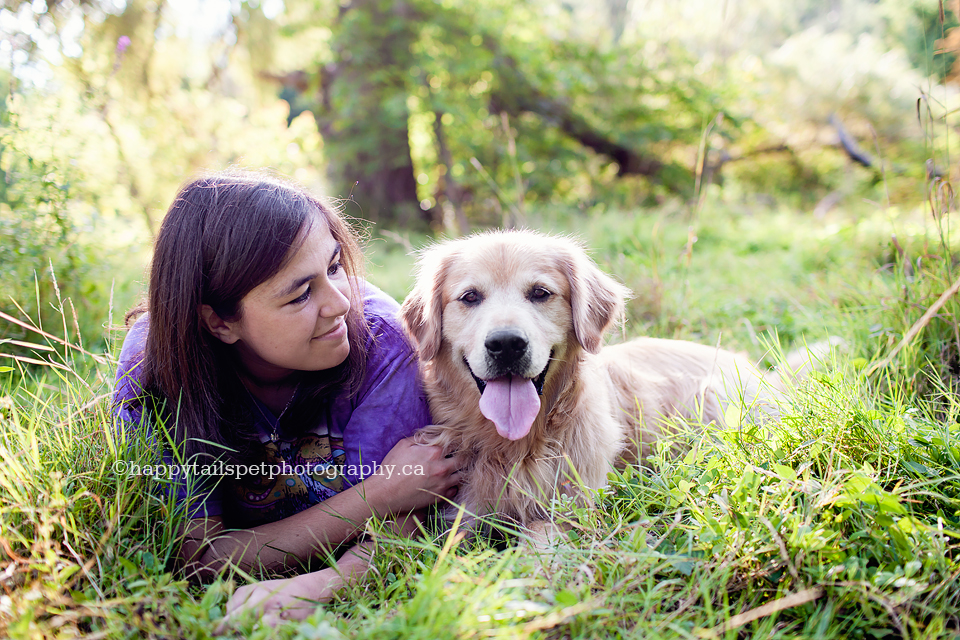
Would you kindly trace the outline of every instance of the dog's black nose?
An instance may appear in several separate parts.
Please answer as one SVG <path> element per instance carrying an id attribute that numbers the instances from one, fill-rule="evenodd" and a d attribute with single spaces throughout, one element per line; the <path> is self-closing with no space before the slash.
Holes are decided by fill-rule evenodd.
<path id="1" fill-rule="evenodd" d="M 528 346 L 528 341 L 524 336 L 515 330 L 497 330 L 489 334 L 485 341 L 485 347 L 492 358 L 502 364 L 508 364 L 513 363 L 525 356 Z"/>

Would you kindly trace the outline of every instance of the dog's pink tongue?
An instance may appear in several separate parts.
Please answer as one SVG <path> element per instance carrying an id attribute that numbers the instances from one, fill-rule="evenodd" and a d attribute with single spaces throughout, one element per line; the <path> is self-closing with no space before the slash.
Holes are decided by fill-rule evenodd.
<path id="1" fill-rule="evenodd" d="M 510 440 L 517 440 L 526 436 L 539 412 L 540 400 L 532 380 L 516 376 L 506 376 L 487 381 L 479 403 L 479 407 L 483 415 L 495 423 L 498 434 Z"/>

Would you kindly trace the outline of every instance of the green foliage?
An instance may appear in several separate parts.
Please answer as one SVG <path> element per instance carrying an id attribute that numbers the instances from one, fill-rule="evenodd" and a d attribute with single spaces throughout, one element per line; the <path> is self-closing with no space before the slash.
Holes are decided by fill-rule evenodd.
<path id="1" fill-rule="evenodd" d="M 0 248 L 0 280 L 9 284 L 28 280 L 33 272 L 43 272 L 46 260 L 61 248 L 65 249 L 65 263 L 71 273 L 77 266 L 77 258 L 73 255 L 74 227 L 65 215 L 65 204 L 69 196 L 69 187 L 50 165 L 27 155 L 17 148 L 13 135 L 15 115 L 4 105 L 0 111 L 0 125 L 3 136 L 0 140 L 0 212 L 4 241 Z M 14 216 L 14 210 L 22 211 L 26 215 Z M 6 291 L 3 297 L 7 298 L 14 291 Z"/>
<path id="2" fill-rule="evenodd" d="M 65 321 L 69 323 L 68 339 L 79 340 L 81 335 L 102 336 L 104 318 L 116 293 L 118 301 L 130 301 L 129 280 L 124 278 L 119 292 L 114 290 L 112 270 L 123 267 L 124 257 L 140 263 L 139 251 L 126 249 L 105 260 L 101 249 L 92 247 L 91 230 L 104 222 L 97 216 L 78 218 L 74 190 L 81 175 L 66 163 L 59 163 L 42 152 L 54 146 L 57 133 L 54 129 L 24 132 L 19 125 L 23 102 L 13 95 L 0 109 L 0 238 L 0 310 L 19 319 L 35 318 L 42 326 L 54 326 Z M 4 322 L 0 328 L 0 338 L 28 338 L 22 327 Z M 16 347 L 4 352 L 24 352 Z M 48 304 L 56 299 L 56 307 Z"/>
<path id="3" fill-rule="evenodd" d="M 720 125 L 705 133 L 706 174 L 731 195 L 763 193 L 797 207 L 810 207 L 829 194 L 851 204 L 862 198 L 903 204 L 916 202 L 916 185 L 924 173 L 924 160 L 931 156 L 916 118 L 917 87 L 942 99 L 946 92 L 929 79 L 934 69 L 910 56 L 917 26 L 912 7 L 936 8 L 936 2 L 869 2 L 850 0 L 826 4 L 816 1 L 788 3 L 762 1 L 727 4 L 697 1 L 646 7 L 623 38 L 637 48 L 648 41 L 674 43 L 699 59 L 694 69 L 720 97 L 719 109 L 737 126 Z M 839 146 L 838 131 L 829 118 L 835 114 L 850 135 L 875 161 L 871 170 L 856 166 Z"/>
<path id="4" fill-rule="evenodd" d="M 432 225 L 453 234 L 469 226 L 524 222 L 528 208 L 547 205 L 588 207 L 600 202 L 631 208 L 716 182 L 732 195 L 761 192 L 806 207 L 827 195 L 909 203 L 929 153 L 914 122 L 916 87 L 938 94 L 927 78 L 932 69 L 916 57 L 937 3 L 845 0 L 824 8 L 820 2 L 780 3 L 761 0 L 727 6 L 701 1 L 619 11 L 617 3 L 491 2 L 417 0 L 401 4 L 369 0 L 346 5 L 324 2 L 288 2 L 281 13 L 257 2 L 239 3 L 220 28 L 200 37 L 179 35 L 172 12 L 163 13 L 151 2 L 130 2 L 120 11 L 79 13 L 62 3 L 35 9 L 39 24 L 61 25 L 79 18 L 84 28 L 54 70 L 62 103 L 56 114 L 69 139 L 86 141 L 76 159 L 87 175 L 71 195 L 154 226 L 176 185 L 199 167 L 266 164 L 320 187 L 323 168 L 334 179 L 326 194 L 357 200 L 350 213 L 396 227 Z M 885 161 L 885 170 L 856 168 L 837 146 L 829 116 L 835 113 L 862 147 Z M 648 176 L 627 175 L 609 145 L 632 150 L 659 167 Z M 34 33 L 33 56 L 46 47 Z M 125 50 L 115 46 L 121 37 L 131 38 Z"/>
<path id="5" fill-rule="evenodd" d="M 893 19 L 890 24 L 891 30 L 903 44 L 914 67 L 934 76 L 942 81 L 952 67 L 957 56 L 952 52 L 938 53 L 937 40 L 942 39 L 947 31 L 960 25 L 957 18 L 949 8 L 949 3 L 944 3 L 944 22 L 940 21 L 940 3 L 929 0 L 914 0 L 909 2 L 890 4 Z"/>
<path id="6" fill-rule="evenodd" d="M 109 372 L 95 378 L 68 361 L 57 368 L 3 372 L 0 393 L 0 451 L 2 457 L 0 511 L 6 560 L 30 562 L 16 579 L 23 589 L 34 589 L 31 596 L 14 604 L 6 603 L 0 616 L 10 637 L 32 637 L 40 623 L 60 633 L 86 633 L 93 628 L 109 628 L 122 635 L 124 629 L 135 628 L 173 633 L 191 614 L 206 625 L 215 615 L 216 589 L 192 606 L 185 584 L 174 581 L 168 571 L 178 519 L 170 517 L 172 503 L 159 499 L 145 478 L 118 473 L 117 462 L 151 460 L 153 453 L 143 438 L 115 432 L 109 414 L 109 401 L 91 400 L 112 377 Z M 39 399 L 37 391 L 56 388 L 56 398 Z M 22 400 L 31 397 L 38 401 L 27 405 Z"/>
<path id="7" fill-rule="evenodd" d="M 807 382 L 795 397 L 795 413 L 768 434 L 747 428 L 679 434 L 677 442 L 665 442 L 651 472 L 628 470 L 614 482 L 613 513 L 625 521 L 638 520 L 642 528 L 627 539 L 635 546 L 673 555 L 672 569 L 713 582 L 713 599 L 750 601 L 749 591 L 765 583 L 779 595 L 822 584 L 825 599 L 779 615 L 778 629 L 787 637 L 819 635 L 846 637 L 925 633 L 937 638 L 948 630 L 958 594 L 947 586 L 956 561 L 960 501 L 958 479 L 945 442 L 955 442 L 956 434 L 940 438 L 940 448 L 909 445 L 932 431 L 944 433 L 939 425 L 899 405 L 870 409 L 862 403 L 871 393 L 862 372 L 837 372 Z M 933 471 L 917 461 L 946 453 L 949 457 Z M 754 627 L 754 634 L 770 628 L 772 620 Z M 687 454 L 669 453 L 682 443 Z M 924 602 L 919 608 L 907 603 Z"/>

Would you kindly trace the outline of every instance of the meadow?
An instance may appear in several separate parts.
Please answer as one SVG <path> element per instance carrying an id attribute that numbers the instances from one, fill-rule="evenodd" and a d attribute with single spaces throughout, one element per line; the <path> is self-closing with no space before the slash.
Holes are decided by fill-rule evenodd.
<path id="1" fill-rule="evenodd" d="M 690 339 L 745 352 L 765 366 L 776 365 L 788 350 L 834 335 L 844 342 L 791 390 L 781 424 L 769 434 L 730 414 L 727 426 L 690 425 L 669 436 L 646 465 L 613 472 L 591 509 L 560 501 L 550 506 L 557 520 L 569 524 L 568 540 L 549 555 L 534 554 L 517 533 L 504 542 L 464 541 L 461 531 L 433 527 L 415 539 L 397 539 L 370 525 L 380 548 L 374 573 L 305 620 L 269 630 L 247 619 L 237 633 L 250 638 L 956 638 L 960 635 L 960 339 L 954 286 L 960 242 L 950 231 L 957 215 L 923 206 L 895 208 L 863 204 L 815 218 L 807 210 L 729 203 L 709 192 L 699 207 L 674 204 L 628 210 L 598 208 L 578 213 L 541 207 L 527 211 L 526 226 L 580 237 L 600 266 L 633 289 L 625 325 L 612 341 L 643 335 Z M 151 478 L 118 472 L 125 464 L 153 460 L 149 442 L 116 431 L 109 399 L 122 330 L 79 339 L 71 305 L 56 286 L 36 287 L 63 322 L 28 329 L 13 358 L 0 363 L 0 634 L 12 637 L 212 638 L 227 598 L 248 576 L 233 572 L 204 587 L 188 584 L 172 567 L 180 521 Z M 370 234 L 368 278 L 400 300 L 412 286 L 412 250 L 432 241 L 423 235 Z M 101 311 L 102 323 L 119 324 L 129 298 Z"/>

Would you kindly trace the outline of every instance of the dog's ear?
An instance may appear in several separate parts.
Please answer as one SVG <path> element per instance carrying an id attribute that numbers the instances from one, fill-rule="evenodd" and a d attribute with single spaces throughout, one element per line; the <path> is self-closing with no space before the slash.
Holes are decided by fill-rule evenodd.
<path id="1" fill-rule="evenodd" d="M 439 249 L 435 248 L 428 251 L 419 259 L 417 283 L 402 304 L 399 317 L 406 331 L 416 344 L 419 357 L 426 362 L 436 358 L 440 348 L 442 335 L 443 288 L 449 263 L 445 254 Z"/>
<path id="2" fill-rule="evenodd" d="M 629 290 L 601 271 L 579 246 L 572 246 L 562 261 L 561 269 L 565 272 L 569 282 L 573 329 L 577 342 L 589 353 L 596 354 L 600 352 L 604 335 L 614 325 L 623 320 L 626 299 L 630 294 Z"/>

